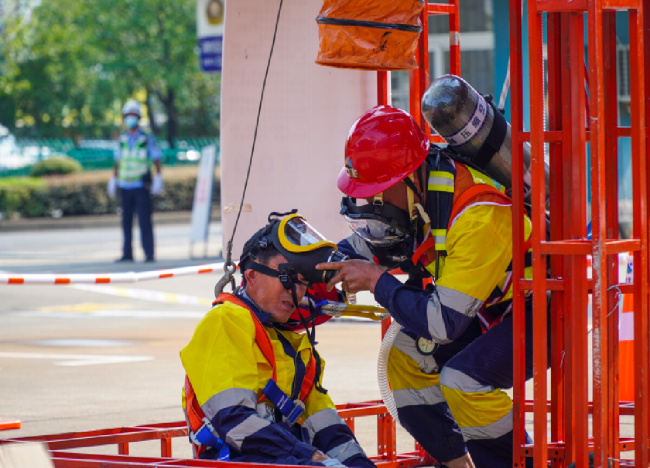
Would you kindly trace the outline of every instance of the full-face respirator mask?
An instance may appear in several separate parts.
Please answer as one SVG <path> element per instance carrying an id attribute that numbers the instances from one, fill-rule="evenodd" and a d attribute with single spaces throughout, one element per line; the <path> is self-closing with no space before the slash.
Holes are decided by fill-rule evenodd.
<path id="1" fill-rule="evenodd" d="M 316 265 L 323 263 L 339 262 L 347 260 L 347 256 L 339 252 L 336 244 L 326 239 L 306 221 L 307 220 L 294 210 L 289 213 L 271 213 L 268 218 L 269 224 L 255 235 L 251 248 L 243 253 L 240 263 L 240 270 L 252 269 L 266 275 L 278 277 L 286 289 L 292 289 L 292 285 L 304 283 L 298 278 L 301 274 L 308 283 L 327 283 L 337 274 L 338 270 L 316 270 Z M 271 245 L 289 261 L 279 265 L 278 270 L 274 270 L 259 263 L 254 260 L 261 251 Z"/>
<path id="2" fill-rule="evenodd" d="M 357 205 L 356 199 L 343 195 L 341 203 L 341 213 L 351 228 L 368 246 L 381 265 L 390 269 L 397 268 L 403 262 L 409 259 L 413 251 L 414 241 L 412 234 L 411 221 L 407 212 L 393 205 L 384 202 L 380 199 L 365 205 Z"/>

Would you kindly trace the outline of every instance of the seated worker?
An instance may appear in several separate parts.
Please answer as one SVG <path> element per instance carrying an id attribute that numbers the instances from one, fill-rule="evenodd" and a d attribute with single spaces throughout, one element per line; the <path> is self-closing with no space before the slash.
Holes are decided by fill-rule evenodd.
<path id="1" fill-rule="evenodd" d="M 287 216 L 272 213 L 266 226 L 253 235 L 244 245 L 239 266 L 243 276 L 243 285 L 236 294 L 220 293 L 214 308 L 200 321 L 189 344 L 179 353 L 187 375 L 183 392 L 183 406 L 196 458 L 292 465 L 374 467 L 356 440 L 354 434 L 339 416 L 331 399 L 321 385 L 324 363 L 314 348 L 313 337 L 310 333 L 296 334 L 283 326 L 307 292 L 308 283 L 323 277 L 313 266 L 322 260 L 322 255 L 313 255 L 316 251 L 331 256 L 337 247 L 323 238 L 301 217 L 293 212 Z M 283 246 L 293 247 L 300 252 L 289 251 Z"/>

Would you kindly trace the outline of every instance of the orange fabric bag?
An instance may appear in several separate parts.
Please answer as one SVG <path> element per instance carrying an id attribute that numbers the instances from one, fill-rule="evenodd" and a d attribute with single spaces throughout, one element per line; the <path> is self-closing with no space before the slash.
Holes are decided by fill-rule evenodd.
<path id="1" fill-rule="evenodd" d="M 325 0 L 321 11 L 316 20 L 318 24 L 320 43 L 316 64 L 336 67 L 372 70 L 406 70 L 418 68 L 415 53 L 422 28 L 419 17 L 424 7 L 423 0 Z"/>

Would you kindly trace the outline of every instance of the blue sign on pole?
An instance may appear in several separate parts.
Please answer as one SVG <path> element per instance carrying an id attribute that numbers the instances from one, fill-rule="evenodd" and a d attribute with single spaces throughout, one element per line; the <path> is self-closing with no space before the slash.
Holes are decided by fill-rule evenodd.
<path id="1" fill-rule="evenodd" d="M 220 36 L 204 37 L 198 39 L 200 54 L 200 60 L 201 70 L 205 72 L 218 72 L 222 70 L 222 52 L 223 36 L 219 35 Z"/>

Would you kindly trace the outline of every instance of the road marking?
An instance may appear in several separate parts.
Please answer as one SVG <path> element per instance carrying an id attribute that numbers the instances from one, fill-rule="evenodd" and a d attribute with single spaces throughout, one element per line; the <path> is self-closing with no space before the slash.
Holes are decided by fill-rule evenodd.
<path id="1" fill-rule="evenodd" d="M 104 294 L 121 297 L 126 297 L 157 302 L 169 303 L 187 305 L 212 306 L 213 299 L 189 295 L 169 293 L 153 290 L 107 286 L 91 284 L 75 284 L 69 286 L 71 288 Z"/>
<path id="2" fill-rule="evenodd" d="M 67 312 L 86 313 L 109 309 L 127 309 L 133 307 L 131 304 L 113 304 L 91 303 L 80 303 L 78 304 L 44 307 L 37 309 L 41 312 Z"/>
<path id="3" fill-rule="evenodd" d="M 36 353 L 0 352 L 0 358 L 15 359 L 52 359 L 58 361 L 53 363 L 56 366 L 81 366 L 103 364 L 124 363 L 155 360 L 152 356 L 122 355 L 86 355 L 64 354 Z"/>

